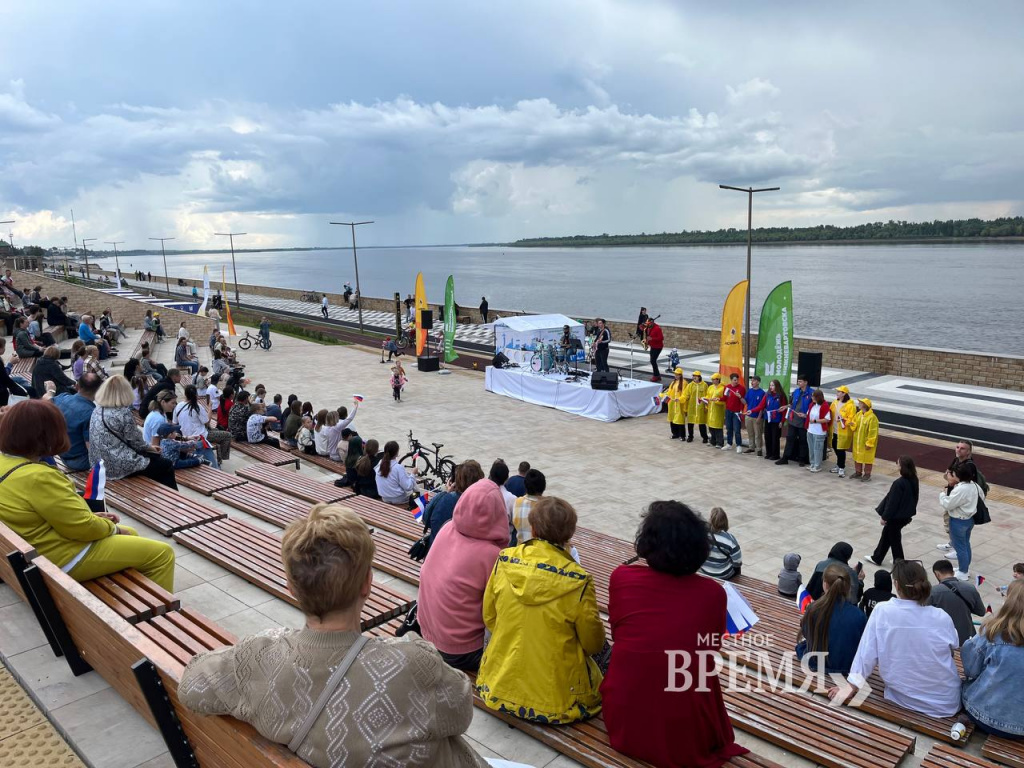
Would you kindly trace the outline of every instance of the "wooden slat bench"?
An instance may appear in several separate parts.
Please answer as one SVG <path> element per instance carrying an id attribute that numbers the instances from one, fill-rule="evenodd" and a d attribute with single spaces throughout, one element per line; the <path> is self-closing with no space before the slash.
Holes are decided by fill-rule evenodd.
<path id="1" fill-rule="evenodd" d="M 192 657 L 202 652 L 236 644 L 237 637 L 199 613 L 190 609 L 181 609 L 138 623 L 136 628 L 182 664 L 187 664 Z"/>
<path id="2" fill-rule="evenodd" d="M 127 570 L 94 579 L 82 584 L 87 590 L 129 623 L 134 624 L 157 617 L 180 608 L 180 600 L 134 569 Z"/>
<path id="3" fill-rule="evenodd" d="M 225 513 L 215 510 L 145 477 L 136 476 L 108 482 L 105 491 L 106 501 L 119 510 L 165 535 L 226 517 Z"/>
<path id="4" fill-rule="evenodd" d="M 922 760 L 920 768 L 1000 768 L 997 764 L 988 760 L 976 757 L 954 748 L 944 745 L 935 745 Z M 1005 763 L 1012 766 L 1018 764 L 1012 763 Z M 992 757 L 986 753 L 983 748 L 983 754 Z"/>
<path id="5" fill-rule="evenodd" d="M 10 376 L 19 376 L 31 381 L 33 371 L 37 358 L 20 358 L 13 365 L 10 372 Z"/>
<path id="6" fill-rule="evenodd" d="M 37 558 L 34 564 L 66 627 L 71 642 L 79 655 L 141 715 L 154 727 L 157 722 L 132 669 L 135 663 L 146 658 L 153 664 L 162 686 L 200 765 L 204 768 L 310 768 L 307 764 L 285 748 L 266 739 L 253 728 L 230 717 L 206 717 L 195 714 L 181 706 L 177 699 L 177 687 L 185 664 L 140 630 L 140 625 L 129 625 L 81 586 L 44 558 Z"/>
<path id="7" fill-rule="evenodd" d="M 285 528 L 297 519 L 305 518 L 311 506 L 310 502 L 282 493 L 274 488 L 253 482 L 213 492 L 213 498 L 260 519 Z"/>
<path id="8" fill-rule="evenodd" d="M 13 554 L 19 554 L 24 562 L 30 562 L 36 558 L 37 554 L 35 549 L 11 529 L 0 522 L 0 579 L 12 589 L 22 601 L 26 601 L 26 595 L 20 579 L 8 557 Z"/>
<path id="9" fill-rule="evenodd" d="M 231 448 L 247 455 L 261 463 L 280 467 L 282 466 L 291 465 L 298 469 L 300 460 L 293 454 L 268 444 L 253 444 L 234 440 Z"/>
<path id="10" fill-rule="evenodd" d="M 983 745 L 982 752 L 984 756 L 1001 764 L 1015 768 L 1024 768 L 1024 741 L 1006 739 L 994 736 L 988 736 Z"/>
<path id="11" fill-rule="evenodd" d="M 141 351 L 142 343 L 149 343 L 152 348 L 156 335 L 154 331 L 144 330 L 132 351 L 130 357 L 137 357 Z"/>
<path id="12" fill-rule="evenodd" d="M 235 475 L 212 467 L 208 465 L 201 465 L 187 469 L 176 470 L 175 477 L 177 483 L 207 496 L 211 496 L 217 491 L 246 484 L 246 480 Z"/>
<path id="13" fill-rule="evenodd" d="M 300 450 L 293 450 L 292 453 L 302 461 L 316 466 L 329 472 L 342 476 L 347 472 L 344 463 L 335 461 L 327 457 L 316 455 L 310 455 L 306 454 Z"/>
<path id="14" fill-rule="evenodd" d="M 423 525 L 413 518 L 413 513 L 404 508 L 389 504 L 379 500 L 359 495 L 354 495 L 345 499 L 342 504 L 356 512 L 369 525 L 375 528 L 389 531 L 412 542 L 421 538 L 423 534 Z"/>
<path id="15" fill-rule="evenodd" d="M 297 607 L 297 601 L 289 591 L 281 555 L 281 541 L 277 536 L 239 520 L 228 518 L 175 533 L 174 540 L 273 595 Z M 411 606 L 410 599 L 381 585 L 375 585 L 361 615 L 364 630 L 390 620 L 407 612 Z"/>
<path id="16" fill-rule="evenodd" d="M 336 502 L 353 495 L 351 490 L 334 486 L 331 482 L 320 481 L 298 473 L 287 473 L 284 477 L 280 471 L 263 464 L 254 464 L 236 471 L 238 476 L 269 487 L 291 496 L 310 502 L 311 504 Z"/>

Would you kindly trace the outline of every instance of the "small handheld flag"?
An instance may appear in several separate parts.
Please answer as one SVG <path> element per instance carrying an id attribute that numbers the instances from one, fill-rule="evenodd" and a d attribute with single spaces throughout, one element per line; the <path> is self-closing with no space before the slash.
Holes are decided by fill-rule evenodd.
<path id="1" fill-rule="evenodd" d="M 211 449 L 212 447 L 211 443 L 210 443 L 205 436 L 199 435 L 199 442 L 201 449 Z"/>
<path id="2" fill-rule="evenodd" d="M 986 580 L 984 576 L 980 575 L 976 575 L 975 578 L 976 587 L 980 587 L 985 581 Z"/>
<path id="3" fill-rule="evenodd" d="M 425 492 L 415 500 L 416 508 L 413 513 L 414 519 L 418 522 L 422 522 L 422 519 L 425 509 L 430 498 L 429 492 Z"/>
<path id="4" fill-rule="evenodd" d="M 813 601 L 813 599 L 805 587 L 801 585 L 801 586 L 796 597 L 796 605 L 801 615 L 805 613 L 806 610 Z"/>
<path id="5" fill-rule="evenodd" d="M 354 401 L 360 403 L 364 402 L 364 396 L 359 394 L 353 394 L 352 396 Z"/>
<path id="6" fill-rule="evenodd" d="M 734 586 L 728 583 L 722 583 L 727 595 L 727 605 L 726 630 L 729 635 L 739 635 L 748 630 L 758 622 L 759 618 L 745 599 Z"/>
<path id="7" fill-rule="evenodd" d="M 84 499 L 92 501 L 102 501 L 104 497 L 104 492 L 106 477 L 106 473 L 103 460 L 101 458 L 92 468 L 87 476 L 83 496 Z"/>
<path id="8" fill-rule="evenodd" d="M 991 605 L 988 605 L 986 610 L 986 614 L 990 614 L 993 613 L 993 610 Z"/>

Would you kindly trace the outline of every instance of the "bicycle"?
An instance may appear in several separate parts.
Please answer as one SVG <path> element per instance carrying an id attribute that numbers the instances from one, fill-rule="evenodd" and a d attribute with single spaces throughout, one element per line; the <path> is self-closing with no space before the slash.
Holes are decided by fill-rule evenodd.
<path id="1" fill-rule="evenodd" d="M 403 326 L 400 332 L 396 337 L 395 341 L 396 345 L 399 350 L 404 350 L 408 347 L 412 340 L 415 332 L 415 325 L 411 323 Z"/>
<path id="2" fill-rule="evenodd" d="M 421 478 L 428 474 L 438 481 L 433 486 L 443 486 L 454 479 L 456 464 L 450 455 L 441 456 L 440 451 L 444 444 L 432 443 L 434 449 L 432 462 L 430 453 L 425 450 L 420 442 L 413 437 L 412 430 L 408 434 L 410 451 L 397 461 L 402 465 L 407 459 L 412 458 L 411 468 L 417 468 L 417 463 L 419 459 L 423 460 L 426 466 L 424 472 L 420 473 Z"/>
<path id="3" fill-rule="evenodd" d="M 247 329 L 244 336 L 239 338 L 238 341 L 238 347 L 243 350 L 247 350 L 251 348 L 254 341 L 260 348 L 267 350 L 271 349 L 272 343 L 270 339 L 265 339 L 261 336 L 252 336 Z"/>

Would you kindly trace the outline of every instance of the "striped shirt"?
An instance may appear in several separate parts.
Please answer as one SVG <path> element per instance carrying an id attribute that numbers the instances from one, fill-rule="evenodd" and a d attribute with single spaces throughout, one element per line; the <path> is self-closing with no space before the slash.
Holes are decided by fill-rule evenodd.
<path id="1" fill-rule="evenodd" d="M 733 577 L 742 565 L 742 558 L 740 545 L 733 535 L 725 531 L 720 531 L 709 536 L 710 550 L 707 560 L 700 569 L 701 573 L 707 576 L 723 579 L 728 579 Z"/>
<path id="2" fill-rule="evenodd" d="M 524 495 L 516 500 L 513 508 L 512 523 L 516 529 L 517 533 L 517 540 L 518 544 L 522 544 L 528 541 L 532 538 L 532 533 L 528 518 L 533 503 L 539 500 L 539 496 Z"/>

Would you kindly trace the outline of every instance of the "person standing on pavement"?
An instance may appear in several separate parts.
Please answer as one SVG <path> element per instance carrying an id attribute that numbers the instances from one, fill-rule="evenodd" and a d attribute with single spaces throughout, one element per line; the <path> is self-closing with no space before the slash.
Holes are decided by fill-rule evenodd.
<path id="1" fill-rule="evenodd" d="M 880 566 L 891 547 L 893 561 L 905 559 L 902 543 L 902 529 L 908 525 L 916 514 L 919 495 L 919 485 L 915 463 L 911 457 L 904 455 L 899 457 L 897 464 L 899 469 L 900 475 L 891 486 L 886 496 L 876 507 L 876 511 L 881 518 L 882 532 L 873 554 L 865 558 L 869 563 Z"/>
<path id="2" fill-rule="evenodd" d="M 844 385 L 837 388 L 837 398 L 831 405 L 832 417 L 832 447 L 836 454 L 836 466 L 830 469 L 830 473 L 837 474 L 841 478 L 845 478 L 846 453 L 852 448 L 853 438 L 853 426 L 857 409 L 850 395 L 849 388 Z"/>
<path id="3" fill-rule="evenodd" d="M 711 435 L 711 446 L 715 448 L 726 449 L 723 432 L 725 420 L 725 388 L 721 383 L 721 375 L 716 372 L 711 377 L 711 383 L 707 390 L 705 397 L 707 408 L 707 425 Z"/>
<path id="4" fill-rule="evenodd" d="M 481 303 L 479 309 L 482 319 L 483 324 L 488 324 L 488 316 L 489 308 L 488 303 L 486 297 L 482 297 Z"/>
<path id="5" fill-rule="evenodd" d="M 653 375 L 651 381 L 654 382 L 661 382 L 661 375 L 658 366 L 658 360 L 663 351 L 664 343 L 664 337 L 662 328 L 655 321 L 648 321 L 647 326 L 647 338 Z"/>
<path id="6" fill-rule="evenodd" d="M 968 580 L 972 554 L 970 539 L 975 523 L 974 518 L 978 510 L 978 504 L 984 497 L 976 482 L 976 472 L 973 464 L 962 464 L 956 474 L 957 481 L 955 485 L 940 492 L 939 499 L 940 504 L 949 515 L 950 535 L 958 563 L 957 578 L 964 581 Z"/>
<path id="7" fill-rule="evenodd" d="M 688 383 L 684 392 L 684 404 L 686 411 L 687 435 L 686 442 L 693 442 L 694 436 L 694 424 L 699 425 L 699 431 L 704 444 L 708 443 L 706 394 L 708 389 L 708 384 L 703 381 L 701 372 L 696 370 L 692 374 L 692 381 Z"/>
<path id="8" fill-rule="evenodd" d="M 761 378 L 754 374 L 750 379 L 751 387 L 747 391 L 744 398 L 745 404 L 744 414 L 748 439 L 747 448 L 744 453 L 756 453 L 759 458 L 763 455 L 764 441 L 764 409 L 760 407 L 762 402 L 766 396 L 766 392 L 761 387 Z"/>
<path id="9" fill-rule="evenodd" d="M 324 319 L 328 319 L 329 315 L 328 314 L 329 301 L 327 295 L 323 294 L 321 302 L 321 311 Z"/>
<path id="10" fill-rule="evenodd" d="M 725 388 L 726 447 L 732 448 L 735 435 L 735 445 L 737 453 L 743 453 L 742 438 L 742 417 L 745 407 L 746 387 L 740 382 L 739 375 L 735 372 L 730 375 L 730 382 Z"/>
<path id="11" fill-rule="evenodd" d="M 610 330 L 606 327 L 606 321 L 602 318 L 597 318 L 598 327 L 597 336 L 594 343 L 596 371 L 609 372 L 608 359 L 610 348 L 611 334 Z"/>
<path id="12" fill-rule="evenodd" d="M 674 372 L 674 380 L 662 394 L 660 399 L 668 401 L 668 418 L 671 434 L 671 439 L 685 440 L 685 429 L 686 413 L 685 390 L 688 384 L 684 381 L 682 368 L 677 368 Z"/>
<path id="13" fill-rule="evenodd" d="M 854 429 L 853 452 L 855 467 L 854 479 L 862 477 L 863 482 L 870 482 L 878 440 L 878 416 L 873 412 L 871 399 L 862 398 L 857 401 L 859 409 L 855 419 Z"/>
<path id="14" fill-rule="evenodd" d="M 776 465 L 784 465 L 789 463 L 790 459 L 797 459 L 801 467 L 808 466 L 808 455 L 807 434 L 805 426 L 807 414 L 810 408 L 812 397 L 807 378 L 805 374 L 799 373 L 797 379 L 798 387 L 792 392 L 787 409 L 787 420 L 788 430 L 786 440 L 786 446 L 782 458 L 776 461 Z"/>
<path id="15" fill-rule="evenodd" d="M 812 403 L 808 411 L 805 427 L 807 434 L 810 471 L 816 473 L 821 471 L 825 445 L 832 413 L 821 389 L 816 389 L 812 394 Z"/>
<path id="16" fill-rule="evenodd" d="M 957 483 L 956 473 L 960 466 L 970 463 L 974 468 L 976 477 L 976 483 L 987 497 L 989 490 L 989 486 L 984 476 L 977 466 L 973 456 L 973 444 L 970 440 L 962 439 L 956 443 L 954 457 L 946 471 L 945 478 L 948 494 Z M 943 552 L 946 559 L 955 559 L 956 554 L 949 538 L 949 516 L 947 511 L 943 513 L 943 524 L 947 537 L 946 541 L 937 545 L 936 548 Z"/>

